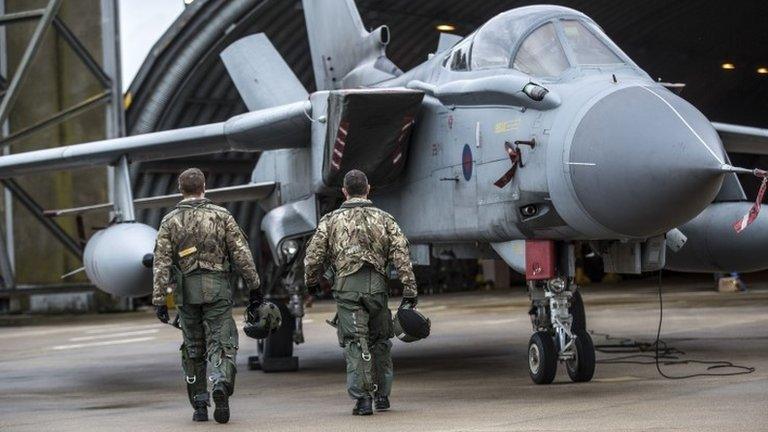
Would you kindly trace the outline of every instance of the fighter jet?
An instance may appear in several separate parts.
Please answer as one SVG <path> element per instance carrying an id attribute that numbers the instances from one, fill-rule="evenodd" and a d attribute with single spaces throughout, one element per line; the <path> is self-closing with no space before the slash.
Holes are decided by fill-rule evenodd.
<path id="1" fill-rule="evenodd" d="M 375 203 L 396 217 L 410 241 L 413 261 L 422 265 L 450 250 L 456 258 L 500 258 L 527 277 L 534 333 L 528 347 L 530 377 L 539 384 L 551 383 L 561 362 L 574 382 L 591 380 L 596 360 L 574 277 L 574 248 L 585 243 L 602 257 L 607 271 L 632 274 L 666 268 L 701 272 L 758 270 L 768 268 L 768 255 L 757 253 L 768 235 L 768 217 L 746 199 L 735 173 L 752 171 L 731 166 L 726 150 L 758 151 L 768 145 L 766 130 L 711 123 L 694 107 L 648 76 L 588 16 L 569 8 L 545 5 L 518 8 L 498 15 L 464 38 L 443 34 L 439 49 L 421 65 L 405 73 L 385 56 L 390 33 L 386 25 L 367 32 L 352 0 L 303 0 L 317 91 L 309 95 L 263 33 L 235 41 L 221 56 L 249 111 L 224 122 L 0 157 L 0 178 L 113 164 L 114 203 L 73 210 L 79 212 L 110 208 L 116 216 L 114 224 L 93 236 L 86 246 L 84 262 L 87 274 L 100 289 L 120 295 L 141 295 L 149 292 L 154 228 L 135 222 L 134 207 L 168 206 L 177 196 L 132 200 L 129 164 L 142 161 L 231 151 L 262 152 L 249 184 L 210 193 L 223 199 L 258 199 L 266 213 L 260 225 L 272 256 L 267 296 L 281 300 L 285 326 L 260 344 L 260 366 L 266 370 L 296 368 L 292 343 L 301 341 L 301 254 L 320 217 L 339 205 L 342 174 L 353 167 L 366 171 L 372 184 Z M 748 232 L 738 235 L 731 225 L 753 210 L 740 227 Z"/>

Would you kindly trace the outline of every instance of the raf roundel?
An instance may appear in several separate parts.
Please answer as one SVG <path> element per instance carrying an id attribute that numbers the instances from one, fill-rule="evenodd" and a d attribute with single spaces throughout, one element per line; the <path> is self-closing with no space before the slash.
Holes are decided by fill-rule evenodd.
<path id="1" fill-rule="evenodd" d="M 471 179 L 472 175 L 473 166 L 472 153 L 470 146 L 467 144 L 464 145 L 462 156 L 462 168 L 464 179 L 468 181 Z"/>

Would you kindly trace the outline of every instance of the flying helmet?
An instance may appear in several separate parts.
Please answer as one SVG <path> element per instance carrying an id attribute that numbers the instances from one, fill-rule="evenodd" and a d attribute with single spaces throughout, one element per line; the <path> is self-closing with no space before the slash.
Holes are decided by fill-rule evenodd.
<path id="1" fill-rule="evenodd" d="M 406 307 L 398 309 L 393 318 L 393 324 L 395 336 L 404 342 L 412 342 L 423 339 L 429 336 L 431 327 L 431 321 L 416 309 Z"/>
<path id="2" fill-rule="evenodd" d="M 275 304 L 266 301 L 257 307 L 250 306 L 245 309 L 245 322 L 243 330 L 246 335 L 255 339 L 264 339 L 279 328 L 282 322 L 282 316 L 280 310 Z"/>

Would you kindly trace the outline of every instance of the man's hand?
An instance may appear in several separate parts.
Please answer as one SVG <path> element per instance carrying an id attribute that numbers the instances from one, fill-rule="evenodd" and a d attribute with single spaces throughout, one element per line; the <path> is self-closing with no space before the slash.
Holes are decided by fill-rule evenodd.
<path id="1" fill-rule="evenodd" d="M 163 306 L 155 306 L 156 315 L 157 317 L 162 323 L 167 324 L 170 320 L 168 311 L 168 307 L 165 305 L 161 305 Z"/>
<path id="2" fill-rule="evenodd" d="M 325 272 L 327 273 L 317 278 L 313 284 L 306 285 L 308 294 L 315 294 L 320 293 L 332 288 L 332 284 L 330 280 L 326 276 L 329 272 Z"/>
<path id="3" fill-rule="evenodd" d="M 413 309 L 417 306 L 418 302 L 418 301 L 417 297 L 403 297 L 401 303 L 398 309 L 409 308 Z"/>
<path id="4" fill-rule="evenodd" d="M 249 300 L 248 307 L 256 310 L 264 301 L 262 289 L 258 288 L 250 290 L 249 295 Z"/>

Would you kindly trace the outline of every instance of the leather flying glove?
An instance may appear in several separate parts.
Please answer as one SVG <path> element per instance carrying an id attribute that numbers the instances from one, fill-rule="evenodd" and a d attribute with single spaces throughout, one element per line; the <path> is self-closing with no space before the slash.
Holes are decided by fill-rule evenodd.
<path id="1" fill-rule="evenodd" d="M 155 310 L 157 318 L 163 323 L 166 324 L 168 323 L 170 319 L 169 317 L 168 308 L 165 304 L 161 306 L 155 306 Z"/>
<path id="2" fill-rule="evenodd" d="M 417 306 L 418 302 L 418 301 L 417 297 L 403 297 L 401 303 L 398 309 L 409 308 L 413 309 Z"/>

